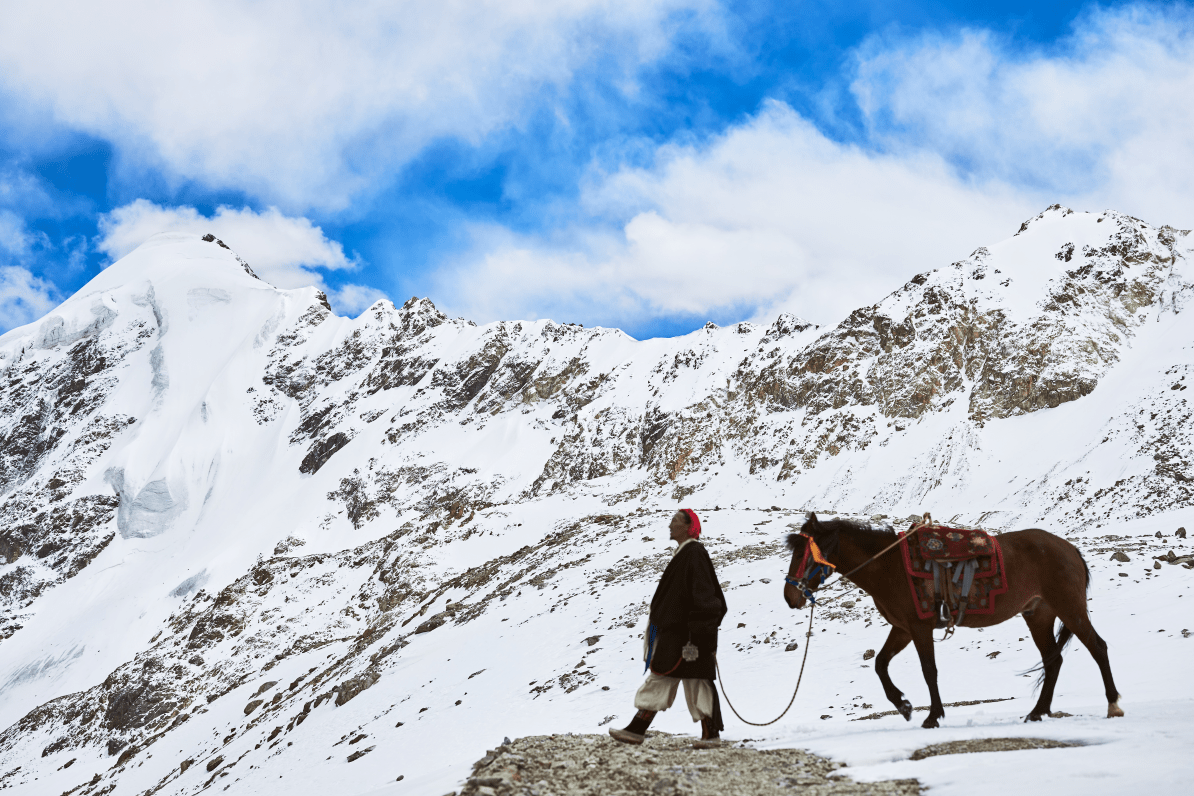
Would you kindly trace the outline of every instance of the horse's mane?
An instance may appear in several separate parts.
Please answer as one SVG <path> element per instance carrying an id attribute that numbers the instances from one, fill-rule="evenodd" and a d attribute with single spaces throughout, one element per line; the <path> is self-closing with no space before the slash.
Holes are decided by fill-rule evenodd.
<path id="1" fill-rule="evenodd" d="M 809 512 L 801 531 L 787 534 L 787 547 L 794 552 L 802 533 L 812 536 L 825 554 L 837 554 L 840 536 L 844 532 L 865 546 L 869 542 L 877 543 L 890 542 L 896 535 L 894 531 L 875 527 L 864 521 L 839 518 L 835 518 L 825 521 L 819 520 L 813 512 Z"/>

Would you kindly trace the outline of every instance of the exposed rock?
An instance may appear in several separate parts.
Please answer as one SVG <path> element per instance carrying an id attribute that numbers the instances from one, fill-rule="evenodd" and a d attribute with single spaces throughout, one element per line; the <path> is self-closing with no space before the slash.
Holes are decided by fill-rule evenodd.
<path id="1" fill-rule="evenodd" d="M 375 745 L 355 751 L 347 756 L 347 762 L 351 763 L 367 754 L 375 748 Z"/>
<path id="2" fill-rule="evenodd" d="M 1122 551 L 1117 551 L 1110 556 L 1110 560 L 1120 562 L 1130 562 L 1131 559 Z"/>
<path id="3" fill-rule="evenodd" d="M 343 682 L 335 689 L 337 695 L 335 701 L 336 706 L 343 705 L 376 683 L 379 677 L 375 670 L 368 669 L 357 676 Z"/>
<path id="4" fill-rule="evenodd" d="M 956 741 L 932 745 L 918 749 L 910 756 L 910 760 L 921 760 L 930 757 L 942 755 L 1005 751 L 1015 751 L 1027 749 L 1051 749 L 1077 747 L 1084 744 L 1049 739 L 1017 737 L 1019 738 L 990 738 Z"/>

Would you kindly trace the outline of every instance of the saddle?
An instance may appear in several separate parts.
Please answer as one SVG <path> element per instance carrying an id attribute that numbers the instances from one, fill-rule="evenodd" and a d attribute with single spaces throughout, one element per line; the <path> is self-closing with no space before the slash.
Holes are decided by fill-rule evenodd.
<path id="1" fill-rule="evenodd" d="M 913 599 L 919 618 L 926 619 L 937 616 L 937 628 L 947 628 L 947 638 L 967 614 L 990 614 L 994 612 L 995 597 L 1008 591 L 1001 548 L 996 538 L 981 530 L 947 528 L 933 524 L 930 516 L 926 513 L 924 523 L 915 526 L 906 533 L 900 546 Z"/>

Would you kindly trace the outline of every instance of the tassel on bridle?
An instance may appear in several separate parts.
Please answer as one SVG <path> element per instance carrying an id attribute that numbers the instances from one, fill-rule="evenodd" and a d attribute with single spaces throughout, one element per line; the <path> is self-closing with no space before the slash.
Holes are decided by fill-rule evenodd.
<path id="1" fill-rule="evenodd" d="M 821 586 L 835 570 L 834 566 L 825 559 L 815 541 L 812 537 L 802 533 L 801 535 L 807 539 L 807 545 L 795 578 L 790 574 L 785 577 L 785 584 L 790 585 L 800 590 L 802 594 L 811 604 L 815 605 L 816 601 L 813 593 L 808 584 L 811 579 L 821 576 Z M 811 570 L 806 572 L 810 556 L 816 564 Z"/>

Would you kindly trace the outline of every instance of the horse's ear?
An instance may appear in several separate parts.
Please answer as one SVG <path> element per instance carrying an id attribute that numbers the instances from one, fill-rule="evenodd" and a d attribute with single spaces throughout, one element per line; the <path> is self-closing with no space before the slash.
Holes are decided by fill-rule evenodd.
<path id="1" fill-rule="evenodd" d="M 807 515 L 803 528 L 808 530 L 807 532 L 815 534 L 819 528 L 820 524 L 815 512 L 809 511 Z"/>
<path id="2" fill-rule="evenodd" d="M 787 537 L 786 546 L 790 551 L 795 552 L 800 543 L 801 533 L 790 533 Z"/>

